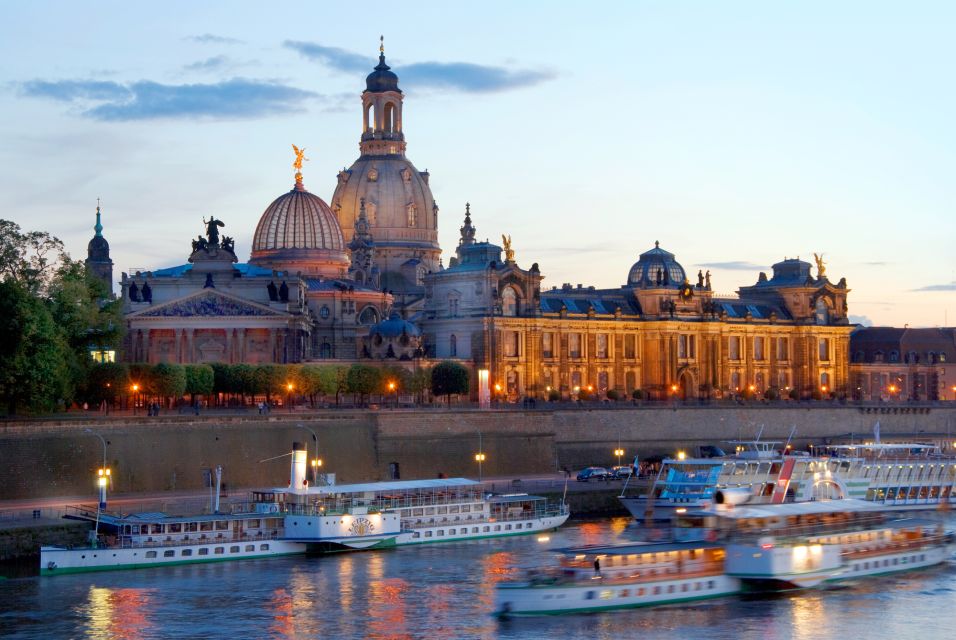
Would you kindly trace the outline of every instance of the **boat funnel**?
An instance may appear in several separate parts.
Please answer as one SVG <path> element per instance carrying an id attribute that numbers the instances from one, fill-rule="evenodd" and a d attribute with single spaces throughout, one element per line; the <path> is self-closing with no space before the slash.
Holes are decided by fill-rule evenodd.
<path id="1" fill-rule="evenodd" d="M 739 488 L 727 488 L 717 490 L 714 495 L 714 503 L 720 505 L 736 505 L 743 504 L 750 500 L 753 494 L 749 488 L 737 487 Z"/>
<path id="2" fill-rule="evenodd" d="M 307 452 L 305 444 L 294 442 L 292 449 L 290 477 L 290 488 L 294 493 L 307 488 L 307 478 L 306 474 L 307 468 Z"/>

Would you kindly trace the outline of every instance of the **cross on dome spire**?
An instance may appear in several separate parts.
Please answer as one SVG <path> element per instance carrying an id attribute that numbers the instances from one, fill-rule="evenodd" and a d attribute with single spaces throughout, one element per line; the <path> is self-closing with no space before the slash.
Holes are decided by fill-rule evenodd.
<path id="1" fill-rule="evenodd" d="M 102 233 L 103 227 L 101 223 L 101 214 L 100 199 L 98 196 L 97 200 L 96 215 L 96 223 L 94 227 L 95 235 L 97 236 L 102 237 Z"/>

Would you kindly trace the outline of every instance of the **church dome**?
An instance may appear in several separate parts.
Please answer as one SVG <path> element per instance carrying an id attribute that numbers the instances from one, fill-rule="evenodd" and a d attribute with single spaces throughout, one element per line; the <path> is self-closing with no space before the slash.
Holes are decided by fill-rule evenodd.
<path id="1" fill-rule="evenodd" d="M 398 313 L 393 312 L 388 319 L 375 324 L 369 331 L 369 336 L 381 336 L 384 338 L 396 338 L 403 335 L 414 337 L 421 335 L 421 330 L 414 324 L 401 318 Z"/>
<path id="2" fill-rule="evenodd" d="M 379 64 L 375 67 L 373 72 L 366 77 L 367 91 L 372 92 L 400 91 L 398 85 L 398 77 L 385 62 L 384 52 L 379 56 Z"/>
<path id="3" fill-rule="evenodd" d="M 319 197 L 306 190 L 298 180 L 293 190 L 277 198 L 266 209 L 260 219 L 253 237 L 251 263 L 270 269 L 316 275 L 341 276 L 349 263 L 345 250 L 345 242 L 336 217 L 326 203 Z"/>
<path id="4" fill-rule="evenodd" d="M 674 254 L 661 249 L 657 241 L 654 248 L 640 255 L 638 262 L 631 267 L 628 277 L 628 286 L 661 287 L 677 288 L 686 280 L 686 274 L 683 268 L 676 260 Z M 657 284 L 660 275 L 660 285 Z"/>
<path id="5" fill-rule="evenodd" d="M 88 242 L 88 255 L 89 259 L 100 260 L 109 259 L 109 242 L 101 235 L 96 235 Z"/>

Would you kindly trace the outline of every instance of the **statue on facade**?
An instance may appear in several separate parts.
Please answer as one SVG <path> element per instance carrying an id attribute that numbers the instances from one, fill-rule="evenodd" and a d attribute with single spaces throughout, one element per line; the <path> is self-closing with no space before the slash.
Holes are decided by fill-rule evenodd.
<path id="1" fill-rule="evenodd" d="M 137 302 L 140 300 L 139 295 L 139 289 L 134 281 L 132 281 L 129 287 L 128 294 L 131 301 Z"/>
<path id="2" fill-rule="evenodd" d="M 208 245 L 207 240 L 200 235 L 197 239 L 192 241 L 192 248 L 194 252 L 201 250 L 206 250 Z"/>
<path id="3" fill-rule="evenodd" d="M 704 284 L 704 277 L 703 272 L 699 269 L 697 276 L 698 280 L 697 285 L 698 288 L 703 288 Z"/>
<path id="4" fill-rule="evenodd" d="M 271 282 L 267 286 L 267 290 L 270 301 L 274 302 L 278 301 L 278 294 L 277 289 L 273 281 L 269 281 Z"/>
<path id="5" fill-rule="evenodd" d="M 710 290 L 711 288 L 711 272 L 708 270 L 705 275 L 705 285 L 706 289 Z"/>
<path id="6" fill-rule="evenodd" d="M 151 288 L 148 283 L 149 282 L 144 282 L 141 291 L 143 301 L 148 303 L 152 303 L 152 295 Z"/>
<path id="7" fill-rule="evenodd" d="M 295 144 L 291 144 L 295 154 L 295 160 L 292 165 L 295 170 L 295 177 L 296 181 L 301 181 L 302 177 L 301 173 L 303 161 L 308 161 L 309 159 L 304 157 L 305 148 L 299 149 Z"/>
<path id="8" fill-rule="evenodd" d="M 824 278 L 826 273 L 826 268 L 825 263 L 823 259 L 824 254 L 813 253 L 817 268 L 817 278 Z"/>
<path id="9" fill-rule="evenodd" d="M 214 216 L 211 216 L 208 222 L 203 217 L 203 222 L 207 227 L 208 246 L 215 247 L 219 247 L 219 233 L 218 228 L 225 226 L 223 222 L 214 218 Z"/>
<path id="10" fill-rule="evenodd" d="M 278 290 L 279 302 L 289 302 L 289 289 L 285 281 L 283 280 Z"/>
<path id="11" fill-rule="evenodd" d="M 231 253 L 234 253 L 234 239 L 228 236 L 224 236 L 221 245 L 223 249 Z"/>
<path id="12" fill-rule="evenodd" d="M 506 262 L 514 262 L 514 252 L 512 248 L 512 241 L 510 235 L 506 236 L 503 233 L 502 238 Z"/>

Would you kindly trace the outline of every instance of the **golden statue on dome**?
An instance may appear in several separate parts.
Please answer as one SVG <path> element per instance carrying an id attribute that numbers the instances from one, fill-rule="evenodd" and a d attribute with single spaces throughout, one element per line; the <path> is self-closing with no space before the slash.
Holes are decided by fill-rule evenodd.
<path id="1" fill-rule="evenodd" d="M 820 253 L 822 254 L 813 253 L 817 268 L 817 277 L 822 279 L 825 275 L 826 271 L 825 261 L 824 263 L 823 256 L 826 254 Z"/>
<path id="2" fill-rule="evenodd" d="M 506 261 L 507 262 L 514 262 L 514 257 L 515 253 L 512 247 L 511 235 L 505 236 L 503 233 L 502 238 Z"/>
<path id="3" fill-rule="evenodd" d="M 299 149 L 295 144 L 291 144 L 296 157 L 292 166 L 296 171 L 295 176 L 296 182 L 301 182 L 302 178 L 301 170 L 302 170 L 303 161 L 308 161 L 309 159 L 304 157 L 305 148 Z"/>

